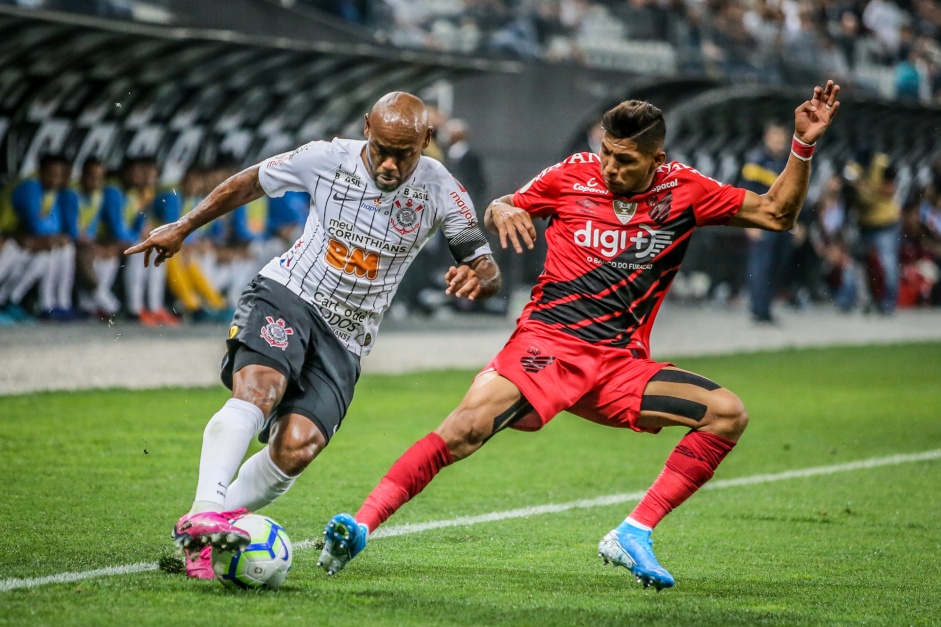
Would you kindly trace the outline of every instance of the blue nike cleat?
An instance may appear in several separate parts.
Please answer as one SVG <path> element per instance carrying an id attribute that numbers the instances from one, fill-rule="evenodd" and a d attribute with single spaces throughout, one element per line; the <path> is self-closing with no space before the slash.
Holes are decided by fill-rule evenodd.
<path id="1" fill-rule="evenodd" d="M 606 534 L 599 544 L 598 551 L 605 564 L 609 562 L 628 568 L 641 584 L 646 588 L 652 585 L 658 590 L 673 587 L 675 583 L 673 576 L 659 564 L 652 550 L 651 532 L 623 523 L 619 527 Z"/>
<path id="2" fill-rule="evenodd" d="M 344 568 L 347 563 L 364 549 L 366 545 L 369 531 L 365 524 L 357 522 L 354 517 L 349 514 L 342 513 L 333 516 L 328 523 L 324 532 L 324 546 L 317 564 L 321 568 L 326 571 L 328 575 L 333 575 Z"/>

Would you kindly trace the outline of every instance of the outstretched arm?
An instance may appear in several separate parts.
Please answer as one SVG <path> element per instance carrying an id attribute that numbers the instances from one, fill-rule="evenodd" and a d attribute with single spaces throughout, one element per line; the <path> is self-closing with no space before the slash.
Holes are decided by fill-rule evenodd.
<path id="1" fill-rule="evenodd" d="M 751 192 L 746 192 L 742 207 L 728 223 L 734 226 L 753 227 L 774 231 L 787 231 L 794 227 L 807 193 L 810 174 L 810 158 L 803 159 L 792 151 L 785 168 L 768 191 L 762 195 Z M 838 98 L 840 87 L 829 80 L 825 87 L 815 86 L 812 99 L 804 102 L 795 111 L 795 138 L 804 146 L 813 146 L 828 128 L 840 105 Z"/>
<path id="2" fill-rule="evenodd" d="M 259 165 L 254 165 L 232 176 L 218 186 L 192 210 L 177 220 L 154 229 L 146 240 L 126 250 L 125 255 L 145 252 L 145 265 L 149 265 L 151 253 L 157 253 L 153 264 L 158 265 L 178 252 L 187 236 L 203 225 L 229 212 L 262 196 L 264 192 L 259 181 Z"/>
<path id="3" fill-rule="evenodd" d="M 512 201 L 513 195 L 506 195 L 492 201 L 485 211 L 484 224 L 491 231 L 499 234 L 501 247 L 505 249 L 511 244 L 517 253 L 522 253 L 523 249 L 520 238 L 529 250 L 533 250 L 536 237 L 536 231 L 529 213 L 513 205 Z"/>
<path id="4" fill-rule="evenodd" d="M 467 298 L 471 300 L 481 300 L 491 297 L 499 291 L 502 281 L 499 269 L 492 256 L 488 254 L 476 258 L 465 264 L 450 267 L 445 276 L 445 280 L 447 283 L 446 294 Z"/>

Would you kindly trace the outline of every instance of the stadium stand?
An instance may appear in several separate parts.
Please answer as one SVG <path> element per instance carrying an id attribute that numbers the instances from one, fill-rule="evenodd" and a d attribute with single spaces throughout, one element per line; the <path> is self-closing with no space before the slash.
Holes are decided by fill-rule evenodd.
<path id="1" fill-rule="evenodd" d="M 76 178 L 87 157 L 98 158 L 113 173 L 126 159 L 153 158 L 159 167 L 158 190 L 174 189 L 189 169 L 211 169 L 220 159 L 244 165 L 319 137 L 358 135 L 365 106 L 392 88 L 421 93 L 435 108 L 443 128 L 448 117 L 462 117 L 472 130 L 472 142 L 493 193 L 516 188 L 541 169 L 573 151 L 587 149 L 586 132 L 608 106 L 628 98 L 651 100 L 667 113 L 669 157 L 733 183 L 768 117 L 788 121 L 812 76 L 789 66 L 788 38 L 809 28 L 843 56 L 847 105 L 816 156 L 810 206 L 833 175 L 841 178 L 852 218 L 853 167 L 865 168 L 873 155 L 884 154 L 892 164 L 896 196 L 905 216 L 919 215 L 910 225 L 919 267 L 937 266 L 941 239 L 938 229 L 941 147 L 936 140 L 941 119 L 937 104 L 939 13 L 936 2 L 912 2 L 897 10 L 885 2 L 661 2 L 657 0 L 514 2 L 479 0 L 433 2 L 214 0 L 196 3 L 175 0 L 72 3 L 36 0 L 25 6 L 0 6 L 0 181 L 6 190 L 33 172 L 41 154 L 63 153 L 72 161 Z M 718 251 L 733 259 L 739 243 L 719 229 L 697 236 L 680 280 L 691 287 L 674 291 L 693 299 L 735 297 L 738 284 L 706 261 Z M 511 261 L 505 269 L 510 289 L 527 285 L 542 268 L 539 257 Z M 906 61 L 915 68 L 917 88 L 912 92 L 912 75 L 896 71 Z M 938 301 L 936 279 L 920 302 Z M 446 137 L 438 136 L 439 154 L 446 154 Z M 813 71 L 835 72 L 821 61 Z"/>
<path id="2" fill-rule="evenodd" d="M 818 80 L 821 73 L 885 96 L 898 96 L 925 103 L 936 102 L 941 94 L 941 6 L 930 0 L 897 3 L 881 0 L 811 2 L 782 0 L 692 0 L 683 2 L 667 0 L 485 0 L 404 2 L 400 0 L 301 0 L 291 5 L 318 10 L 363 26 L 379 40 L 407 47 L 578 63 L 596 67 L 626 68 L 646 74 L 691 73 L 791 84 L 805 79 Z"/>

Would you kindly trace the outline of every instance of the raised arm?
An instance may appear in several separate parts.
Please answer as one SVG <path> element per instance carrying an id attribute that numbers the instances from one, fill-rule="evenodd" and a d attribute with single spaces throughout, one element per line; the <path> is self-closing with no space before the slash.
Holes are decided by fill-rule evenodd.
<path id="1" fill-rule="evenodd" d="M 192 210 L 173 222 L 160 226 L 152 231 L 146 240 L 126 250 L 125 255 L 145 252 L 145 265 L 149 265 L 151 252 L 156 252 L 154 264 L 158 265 L 178 252 L 187 236 L 198 228 L 227 213 L 264 195 L 258 176 L 260 166 L 256 164 L 228 178 L 216 188 Z"/>
<path id="2" fill-rule="evenodd" d="M 804 102 L 795 111 L 795 130 L 791 153 L 784 169 L 768 191 L 763 196 L 750 191 L 746 192 L 742 207 L 728 223 L 733 226 L 752 227 L 773 231 L 787 231 L 794 227 L 806 196 L 810 175 L 810 157 L 816 142 L 828 128 L 840 105 L 838 98 L 840 87 L 829 80 L 825 87 L 815 86 L 812 99 Z"/>

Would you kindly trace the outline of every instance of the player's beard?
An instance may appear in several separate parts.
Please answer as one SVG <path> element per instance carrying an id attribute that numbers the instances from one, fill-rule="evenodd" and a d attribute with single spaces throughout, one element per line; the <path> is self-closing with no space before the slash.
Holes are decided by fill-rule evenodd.
<path id="1" fill-rule="evenodd" d="M 363 150 L 364 161 L 371 176 L 377 187 L 384 192 L 390 192 L 395 190 L 401 185 L 402 177 L 396 177 L 391 175 L 384 171 L 379 171 L 374 165 L 367 145 Z M 388 177 L 385 182 L 379 176 Z"/>
<path id="2" fill-rule="evenodd" d="M 374 172 L 373 177 L 377 187 L 382 191 L 387 192 L 393 191 L 401 185 L 401 179 L 387 174 L 383 172 Z M 385 181 L 379 176 L 388 177 Z"/>

